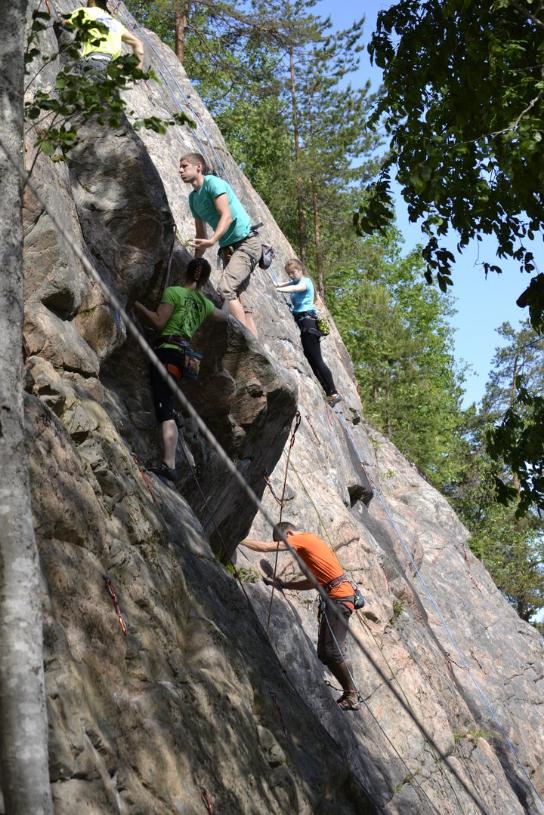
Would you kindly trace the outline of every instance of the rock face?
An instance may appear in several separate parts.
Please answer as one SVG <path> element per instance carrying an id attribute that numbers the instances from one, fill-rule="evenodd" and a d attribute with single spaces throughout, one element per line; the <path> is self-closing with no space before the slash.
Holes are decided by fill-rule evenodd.
<path id="1" fill-rule="evenodd" d="M 293 418 L 298 407 L 302 419 L 291 452 L 283 517 L 326 538 L 367 595 L 366 609 L 350 624 L 362 647 L 350 646 L 355 674 L 364 702 L 359 713 L 341 713 L 315 654 L 316 608 L 313 592 L 274 594 L 268 627 L 270 592 L 260 581 L 262 557 L 235 548 L 244 535 L 270 540 L 270 531 L 191 420 L 185 417 L 178 454 L 184 477 L 176 490 L 145 470 L 158 454 L 158 432 L 151 405 L 147 363 L 115 313 L 57 233 L 44 206 L 30 193 L 25 206 L 25 255 L 28 448 L 33 482 L 33 508 L 42 561 L 51 767 L 55 812 L 146 814 L 371 813 L 539 813 L 543 793 L 542 644 L 535 630 L 518 619 L 466 546 L 467 534 L 447 503 L 388 442 L 364 423 L 348 356 L 335 329 L 322 346 L 345 401 L 332 413 L 302 354 L 298 331 L 268 272 L 255 272 L 249 292 L 261 335 L 258 342 L 230 325 L 201 329 L 193 344 L 205 354 L 200 379 L 183 389 L 273 517 L 278 517 Z M 273 277 L 293 253 L 263 204 L 229 156 L 219 132 L 171 53 L 153 34 L 139 31 L 160 83 L 144 83 L 130 91 L 130 105 L 138 116 L 165 115 L 183 107 L 198 127 L 170 129 L 166 136 L 136 135 L 128 123 L 116 133 L 86 126 L 67 167 L 38 156 L 33 176 L 46 207 L 61 217 L 71 243 L 79 246 L 128 309 L 137 297 L 155 306 L 163 285 L 185 265 L 189 256 L 181 243 L 194 235 L 185 191 L 176 172 L 180 153 L 198 150 L 233 185 L 255 222 L 264 221 L 263 237 L 277 248 Z M 129 627 L 124 636 L 103 576 L 109 577 Z M 279 558 L 280 576 L 297 574 L 288 554 Z M 117 13 L 128 26 L 137 28 L 121 2 Z M 54 50 L 49 31 L 43 47 Z M 40 76 L 43 87 L 55 74 Z"/>

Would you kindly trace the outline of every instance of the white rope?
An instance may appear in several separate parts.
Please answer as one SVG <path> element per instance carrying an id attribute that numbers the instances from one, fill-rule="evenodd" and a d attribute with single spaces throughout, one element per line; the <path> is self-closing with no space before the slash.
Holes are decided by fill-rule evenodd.
<path id="1" fill-rule="evenodd" d="M 463 652 L 458 645 L 450 628 L 435 598 L 427 584 L 403 535 L 387 503 L 379 485 L 369 474 L 364 465 L 362 458 L 349 428 L 342 414 L 335 412 L 358 456 L 361 466 L 382 506 L 386 515 L 414 570 L 414 574 L 421 584 L 425 595 L 436 613 L 437 617 L 457 655 L 461 663 L 461 667 L 465 669 L 490 718 L 501 735 L 534 793 L 540 804 L 544 804 L 543 800 L 522 763 L 517 751 L 499 720 L 491 702 L 472 673 L 469 663 Z"/>

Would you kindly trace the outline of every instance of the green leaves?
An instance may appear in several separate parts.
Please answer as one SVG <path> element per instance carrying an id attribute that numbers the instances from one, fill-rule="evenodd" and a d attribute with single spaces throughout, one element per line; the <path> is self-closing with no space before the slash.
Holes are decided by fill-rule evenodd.
<path id="1" fill-rule="evenodd" d="M 516 301 L 518 306 L 523 307 L 528 307 L 531 323 L 535 330 L 544 333 L 544 274 L 540 273 L 532 279 L 529 285 Z"/>
<path id="2" fill-rule="evenodd" d="M 448 302 L 421 280 L 422 262 L 419 250 L 402 257 L 399 234 L 392 231 L 382 237 L 360 240 L 352 248 L 353 266 L 340 267 L 330 279 L 330 307 L 354 364 L 365 417 L 388 435 L 405 455 L 418 466 L 438 488 L 458 476 L 461 414 L 459 404 L 463 374 L 456 369 L 451 349 L 453 342 L 452 332 L 447 322 L 451 307 Z"/>
<path id="3" fill-rule="evenodd" d="M 162 135 L 166 133 L 169 127 L 176 125 L 186 125 L 192 128 L 196 128 L 196 123 L 188 116 L 183 111 L 175 114 L 168 120 L 153 116 L 133 121 L 133 126 L 135 130 L 148 129 Z"/>
<path id="4" fill-rule="evenodd" d="M 429 279 L 436 279 L 441 287 L 447 286 L 453 264 L 432 238 L 451 229 L 459 232 L 461 248 L 482 233 L 495 235 L 501 256 L 517 259 L 524 270 L 533 271 L 529 248 L 519 243 L 529 229 L 534 234 L 544 227 L 544 165 L 540 157 L 544 117 L 542 70 L 544 63 L 541 28 L 513 2 L 456 2 L 446 5 L 436 0 L 421 5 L 408 0 L 400 0 L 378 16 L 377 28 L 370 45 L 371 56 L 384 70 L 384 88 L 373 116 L 375 122 L 382 121 L 394 148 L 378 181 L 368 192 L 385 202 L 390 192 L 390 170 L 395 165 L 412 221 L 440 217 L 441 227 L 431 229 L 425 253 Z M 383 230 L 385 213 L 376 202 L 365 209 L 364 230 Z"/>

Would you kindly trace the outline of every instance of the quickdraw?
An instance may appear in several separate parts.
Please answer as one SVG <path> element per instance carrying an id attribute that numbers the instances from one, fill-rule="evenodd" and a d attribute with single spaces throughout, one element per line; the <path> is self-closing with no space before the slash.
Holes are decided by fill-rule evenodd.
<path id="1" fill-rule="evenodd" d="M 110 595 L 115 612 L 118 618 L 119 625 L 123 634 L 127 637 L 128 629 L 127 624 L 124 616 L 120 608 L 117 596 L 111 580 L 108 576 L 104 575 L 103 579 L 107 590 Z"/>
<path id="2" fill-rule="evenodd" d="M 286 498 L 280 499 L 276 494 L 272 486 L 269 476 L 263 475 L 264 479 L 274 499 L 278 505 L 282 508 L 289 501 L 293 500 L 293 496 Z"/>

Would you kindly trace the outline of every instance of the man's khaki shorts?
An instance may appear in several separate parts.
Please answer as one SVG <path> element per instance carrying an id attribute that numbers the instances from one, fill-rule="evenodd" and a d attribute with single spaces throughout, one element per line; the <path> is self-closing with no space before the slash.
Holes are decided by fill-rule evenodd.
<path id="1" fill-rule="evenodd" d="M 233 300 L 240 296 L 248 287 L 251 273 L 259 261 L 262 250 L 261 239 L 256 235 L 251 235 L 244 240 L 242 245 L 236 249 L 224 267 L 217 286 L 217 290 L 224 300 Z M 243 304 L 245 312 L 250 314 L 251 310 L 247 305 L 245 297 Z"/>

